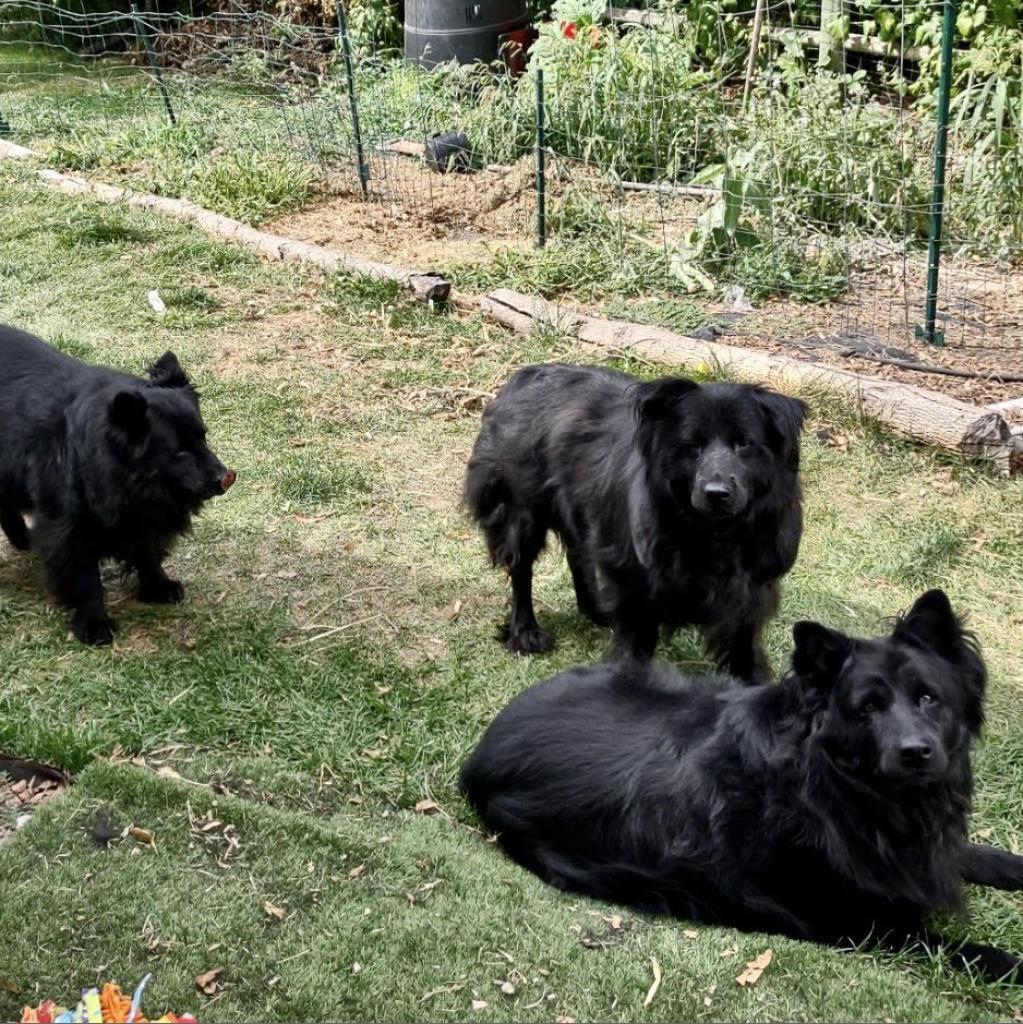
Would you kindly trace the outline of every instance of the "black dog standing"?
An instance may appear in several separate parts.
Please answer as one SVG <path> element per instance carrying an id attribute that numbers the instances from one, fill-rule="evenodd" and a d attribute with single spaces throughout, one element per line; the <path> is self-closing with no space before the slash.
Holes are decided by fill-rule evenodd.
<path id="1" fill-rule="evenodd" d="M 794 564 L 802 533 L 798 442 L 806 411 L 802 402 L 758 387 L 720 383 L 702 385 L 675 377 L 644 383 L 622 373 L 597 367 L 551 364 L 524 367 L 511 377 L 487 408 L 467 471 L 465 501 L 484 533 L 493 563 L 505 567 L 511 579 L 512 603 L 505 638 L 509 651 L 525 654 L 549 650 L 554 640 L 537 622 L 532 601 L 532 567 L 551 530 L 563 540 L 580 611 L 595 622 L 614 626 L 616 651 L 644 659 L 653 655 L 661 626 L 701 625 L 712 653 L 730 674 L 749 681 L 770 678 L 770 667 L 759 637 L 778 605 L 778 581 Z"/>
<path id="2" fill-rule="evenodd" d="M 923 594 L 888 636 L 863 641 L 806 621 L 795 626 L 792 670 L 778 685 L 746 686 L 720 678 L 688 679 L 661 664 L 622 662 L 571 670 L 525 691 L 500 712 L 461 771 L 462 789 L 511 857 L 558 888 L 693 920 L 838 945 L 868 941 L 894 947 L 941 940 L 926 929 L 933 913 L 961 909 L 964 881 L 1009 890 L 1023 890 L 1023 857 L 969 841 L 968 816 L 973 788 L 969 745 L 981 730 L 986 672 L 978 650 L 940 590 Z M 989 980 L 1014 972 L 1023 983 L 1023 963 L 1011 952 L 965 942 L 954 951 L 954 965 L 974 964 Z"/>
<path id="3" fill-rule="evenodd" d="M 0 324 L 0 527 L 17 550 L 35 549 L 43 563 L 50 588 L 58 602 L 73 609 L 72 630 L 86 644 L 110 644 L 115 627 L 105 610 L 99 563 L 104 558 L 118 559 L 138 573 L 140 601 L 169 604 L 183 599 L 183 586 L 165 574 L 162 565 L 175 539 L 189 528 L 191 519 L 206 500 L 227 490 L 236 478 L 208 448 L 197 395 L 174 354 L 169 351 L 152 366 L 148 381 L 81 362 L 65 355 L 31 335 Z"/>

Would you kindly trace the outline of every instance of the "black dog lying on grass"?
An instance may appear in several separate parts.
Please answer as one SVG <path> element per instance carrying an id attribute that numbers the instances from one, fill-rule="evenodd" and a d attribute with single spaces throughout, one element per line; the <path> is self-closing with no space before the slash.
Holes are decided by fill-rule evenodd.
<path id="1" fill-rule="evenodd" d="M 795 563 L 802 531 L 798 441 L 806 410 L 802 402 L 756 387 L 731 384 L 699 384 L 675 377 L 645 383 L 621 373 L 597 367 L 551 364 L 524 367 L 511 377 L 487 408 L 467 471 L 465 501 L 484 533 L 493 563 L 505 567 L 511 578 L 512 602 L 505 643 L 510 651 L 523 654 L 549 650 L 554 640 L 536 621 L 532 600 L 532 567 L 551 530 L 563 540 L 580 611 L 596 623 L 614 625 L 616 650 L 644 659 L 654 654 L 660 626 L 702 625 L 711 651 L 730 674 L 749 681 L 770 679 L 770 667 L 759 636 L 778 604 L 778 581 Z"/>
<path id="2" fill-rule="evenodd" d="M 174 540 L 189 528 L 191 518 L 208 498 L 225 492 L 236 479 L 208 448 L 197 395 L 174 354 L 169 351 L 152 366 L 147 381 L 75 360 L 22 331 L 0 324 L 0 527 L 17 550 L 35 549 L 42 561 L 51 591 L 59 602 L 73 609 L 72 630 L 86 644 L 110 644 L 115 626 L 105 611 L 99 564 L 105 557 L 119 560 L 138 572 L 140 601 L 155 603 L 178 602 L 184 597 L 182 585 L 165 574 L 162 565 Z"/>
<path id="3" fill-rule="evenodd" d="M 835 944 L 873 942 L 893 948 L 941 939 L 926 930 L 931 914 L 962 907 L 964 881 L 1009 890 L 1023 889 L 1023 857 L 968 841 L 967 821 L 972 791 L 969 746 L 982 727 L 985 669 L 977 648 L 940 590 L 924 594 L 886 637 L 861 641 L 807 621 L 795 625 L 792 669 L 780 684 L 748 687 L 721 678 L 685 679 L 664 665 L 622 662 L 571 670 L 522 693 L 499 714 L 461 771 L 462 790 L 512 858 L 558 888 L 693 920 Z M 989 946 L 962 943 L 953 954 L 957 966 L 973 964 L 989 979 L 1002 978 L 1023 966 L 1017 956 Z"/>

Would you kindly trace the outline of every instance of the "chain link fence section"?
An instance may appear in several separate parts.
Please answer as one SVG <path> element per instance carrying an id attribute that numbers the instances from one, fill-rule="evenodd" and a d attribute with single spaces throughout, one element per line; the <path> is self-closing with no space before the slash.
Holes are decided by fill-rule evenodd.
<path id="1" fill-rule="evenodd" d="M 744 343 L 847 359 L 926 359 L 962 369 L 964 395 L 975 385 L 999 397 L 1022 389 L 1008 377 L 1023 376 L 1020 312 L 1023 295 L 1023 113 L 1020 33 L 978 55 L 960 41 L 954 61 L 942 254 L 935 322 L 947 346 L 936 350 L 917 336 L 925 315 L 936 127 L 935 48 L 917 43 L 910 27 L 943 14 L 942 0 L 880 4 L 758 0 L 659 4 L 649 9 L 609 7 L 595 16 L 542 23 L 523 75 L 511 75 L 500 64 L 425 68 L 357 38 L 348 76 L 335 8 L 306 23 L 259 5 L 183 3 L 170 10 L 106 11 L 39 0 L 0 0 L 0 113 L 16 141 L 43 148 L 52 163 L 156 192 L 186 197 L 224 213 L 372 258 L 455 271 L 461 285 L 482 289 L 506 283 L 583 303 L 602 312 L 744 336 Z M 544 71 L 545 249 L 537 250 L 537 72 Z M 903 28 L 901 37 L 883 44 L 867 30 L 886 15 Z"/>

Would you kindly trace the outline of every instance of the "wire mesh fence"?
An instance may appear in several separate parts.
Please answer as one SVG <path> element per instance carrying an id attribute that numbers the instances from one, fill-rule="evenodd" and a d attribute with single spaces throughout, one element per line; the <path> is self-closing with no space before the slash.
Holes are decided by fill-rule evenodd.
<path id="1" fill-rule="evenodd" d="M 917 330 L 924 324 L 936 130 L 937 38 L 942 2 L 721 2 L 661 3 L 648 10 L 592 7 L 594 16 L 546 20 L 516 74 L 503 63 L 425 67 L 363 35 L 354 37 L 349 74 L 337 9 L 198 2 L 96 11 L 89 1 L 0 0 L 0 128 L 63 167 L 194 201 L 242 219 L 395 263 L 457 269 L 460 283 L 481 288 L 508 281 L 637 318 L 647 314 L 684 330 L 706 325 L 696 308 L 717 301 L 719 332 L 739 313 L 754 343 L 853 352 L 867 344 L 890 359 L 925 351 Z M 1023 46 L 1019 29 L 1008 26 L 978 50 L 960 39 L 954 69 L 936 326 L 966 372 L 1006 379 L 1023 373 L 1020 313 L 1023 290 Z M 537 179 L 538 78 L 542 68 L 545 174 Z M 537 253 L 539 184 L 543 185 L 545 250 Z"/>

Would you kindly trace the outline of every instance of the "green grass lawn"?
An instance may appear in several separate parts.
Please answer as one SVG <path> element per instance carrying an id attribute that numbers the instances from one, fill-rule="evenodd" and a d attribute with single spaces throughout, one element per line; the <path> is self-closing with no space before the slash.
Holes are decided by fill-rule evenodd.
<path id="1" fill-rule="evenodd" d="M 24 169 L 0 167 L 0 318 L 36 332 L 78 356 L 138 371 L 171 346 L 198 381 L 214 448 L 240 475 L 231 493 L 212 503 L 170 562 L 188 593 L 180 608 L 141 608 L 115 576 L 108 581 L 111 608 L 121 627 L 113 649 L 89 651 L 70 639 L 65 617 L 45 600 L 32 561 L 0 544 L 0 751 L 52 760 L 77 773 L 76 785 L 0 848 L 0 1020 L 19 1016 L 20 1006 L 111 978 L 128 988 L 152 971 L 146 1014 L 190 1009 L 204 1021 L 282 1020 L 984 1020 L 1011 1017 L 1020 997 L 925 964 L 826 950 L 778 938 L 653 920 L 555 893 L 507 861 L 476 829 L 454 786 L 458 766 L 494 713 L 525 685 L 602 653 L 607 638 L 576 615 L 567 570 L 556 556 L 540 563 L 540 613 L 556 629 L 560 647 L 549 657 L 513 660 L 491 639 L 505 606 L 505 581 L 488 569 L 481 542 L 457 506 L 462 473 L 484 397 L 523 361 L 574 357 L 557 337 L 515 338 L 484 322 L 436 316 L 384 286 L 273 266 L 177 224 L 40 190 Z M 814 422 L 851 436 L 848 450 L 824 446 L 811 431 L 804 442 L 807 519 L 805 545 L 768 638 L 776 663 L 785 657 L 791 623 L 806 616 L 867 633 L 928 585 L 944 585 L 980 635 L 992 672 L 988 738 L 977 753 L 978 805 L 974 828 L 995 843 L 1023 849 L 1023 657 L 1018 640 L 1023 612 L 1023 481 L 1006 481 L 898 442 L 818 402 Z M 1012 896 L 972 892 L 970 935 L 1023 951 L 1023 924 Z M 89 835 L 95 821 L 152 830 L 156 849 L 127 840 L 102 849 Z M 687 669 L 706 667 L 696 638 L 683 633 L 664 652 Z M 770 946 L 776 958 L 754 988 L 734 983 L 745 962 Z M 222 967 L 215 994 L 199 994 L 193 978 Z M 168 312 L 157 318 L 144 297 L 158 287 Z M 646 1009 L 653 957 L 664 981 Z M 441 809 L 428 816 L 413 809 L 427 798 Z"/>

